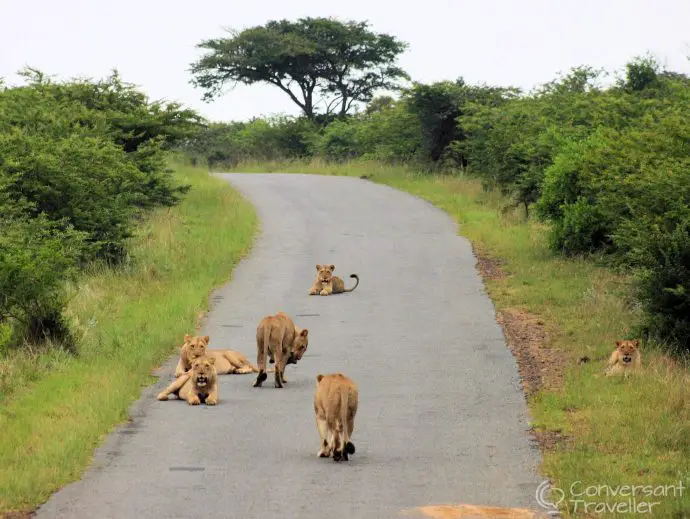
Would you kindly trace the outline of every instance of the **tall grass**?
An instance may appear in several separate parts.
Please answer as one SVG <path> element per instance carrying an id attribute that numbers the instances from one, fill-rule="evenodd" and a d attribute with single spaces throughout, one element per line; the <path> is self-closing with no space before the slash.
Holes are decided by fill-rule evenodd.
<path id="1" fill-rule="evenodd" d="M 479 182 L 467 176 L 420 175 L 409 167 L 391 167 L 375 163 L 326 164 L 318 161 L 306 163 L 295 161 L 283 163 L 248 163 L 237 165 L 236 171 L 276 171 L 358 176 L 369 175 L 371 179 L 419 196 L 448 212 L 460 225 L 460 230 L 482 254 L 500 260 L 505 277 L 484 280 L 488 291 L 498 310 L 515 309 L 532 313 L 545 323 L 548 338 L 545 347 L 555 351 L 561 365 L 549 369 L 563 369 L 563 384 L 544 389 L 528 400 L 534 427 L 541 432 L 566 437 L 565 441 L 544 452 L 542 471 L 558 487 L 567 492 L 578 481 L 584 485 L 678 485 L 679 481 L 690 487 L 690 398 L 688 364 L 682 359 L 670 359 L 652 345 L 643 348 L 644 371 L 638 376 L 625 379 L 602 376 L 601 371 L 617 339 L 626 337 L 640 316 L 634 301 L 629 300 L 630 275 L 617 274 L 587 259 L 569 259 L 556 256 L 548 250 L 545 225 L 532 221 L 525 222 L 522 210 L 503 211 L 505 201 L 496 192 L 484 192 Z M 690 517 L 690 488 L 681 495 L 637 499 L 660 503 L 652 507 L 654 517 Z M 593 496 L 589 502 L 627 502 L 627 498 Z M 565 516 L 581 516 L 574 503 L 566 501 Z M 578 359 L 585 355 L 593 361 L 579 365 Z"/>
<path id="2" fill-rule="evenodd" d="M 67 313 L 79 337 L 78 357 L 58 352 L 5 352 L 0 359 L 4 399 L 0 404 L 0 511 L 30 508 L 46 500 L 51 492 L 78 477 L 89 462 L 93 449 L 111 428 L 126 418 L 127 407 L 140 395 L 142 386 L 152 381 L 151 370 L 172 353 L 183 335 L 194 329 L 200 312 L 207 308 L 207 298 L 212 288 L 228 279 L 234 266 L 249 248 L 258 222 L 252 206 L 226 184 L 200 169 L 176 166 L 178 180 L 194 186 L 180 206 L 156 211 L 152 218 L 144 223 L 133 240 L 131 261 L 119 269 L 96 268 L 84 276 L 73 290 Z"/>

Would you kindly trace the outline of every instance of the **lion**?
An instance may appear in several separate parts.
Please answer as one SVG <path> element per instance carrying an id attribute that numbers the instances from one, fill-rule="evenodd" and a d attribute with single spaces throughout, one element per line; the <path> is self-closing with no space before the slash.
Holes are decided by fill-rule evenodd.
<path id="1" fill-rule="evenodd" d="M 330 457 L 332 452 L 334 461 L 349 460 L 348 455 L 355 453 L 355 447 L 351 440 L 354 427 L 354 421 L 358 406 L 358 387 L 352 380 L 341 373 L 335 373 L 327 375 L 319 374 L 316 378 L 316 389 L 314 399 L 314 406 L 317 427 L 320 437 L 320 448 L 317 454 L 320 457 Z"/>
<path id="2" fill-rule="evenodd" d="M 279 312 L 275 315 L 265 316 L 258 325 L 256 334 L 257 350 L 257 361 L 259 372 L 254 387 L 260 387 L 267 378 L 266 369 L 266 359 L 269 355 L 275 363 L 275 388 L 282 388 L 285 382 L 284 371 L 287 364 L 296 364 L 302 357 L 308 348 L 308 330 L 297 327 L 289 316 L 283 312 Z"/>
<path id="3" fill-rule="evenodd" d="M 199 356 L 204 355 L 214 357 L 216 370 L 217 374 L 237 374 L 258 373 L 258 368 L 250 363 L 248 359 L 244 354 L 230 350 L 226 350 L 208 349 L 209 336 L 191 336 L 187 334 L 184 337 L 184 343 L 180 350 L 180 357 L 175 372 L 175 377 L 179 377 L 188 371 L 191 367 L 193 359 Z"/>
<path id="4" fill-rule="evenodd" d="M 605 371 L 607 376 L 621 374 L 628 375 L 641 366 L 641 354 L 638 348 L 640 343 L 640 340 L 616 340 L 616 348 L 611 354 Z"/>
<path id="5" fill-rule="evenodd" d="M 172 382 L 168 387 L 157 396 L 157 399 L 163 401 L 167 400 L 170 394 L 175 394 L 179 399 L 186 400 L 189 405 L 199 405 L 202 401 L 209 405 L 216 405 L 218 402 L 218 397 L 217 374 L 215 368 L 215 358 L 207 356 L 200 356 L 193 359 L 190 371 L 185 373 Z"/>
<path id="6" fill-rule="evenodd" d="M 351 274 L 350 277 L 357 279 L 355 284 L 351 289 L 346 289 L 344 282 L 341 278 L 333 275 L 335 268 L 334 264 L 326 265 L 317 264 L 316 267 L 317 272 L 315 280 L 308 295 L 316 295 L 327 296 L 336 293 L 353 292 L 359 283 L 359 278 L 357 274 Z"/>

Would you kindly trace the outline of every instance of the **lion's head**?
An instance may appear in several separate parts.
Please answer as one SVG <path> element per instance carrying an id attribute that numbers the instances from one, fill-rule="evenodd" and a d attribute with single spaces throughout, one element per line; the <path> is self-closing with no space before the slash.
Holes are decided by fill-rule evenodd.
<path id="1" fill-rule="evenodd" d="M 200 356 L 194 359 L 192 363 L 192 379 L 195 386 L 199 388 L 204 388 L 211 385 L 216 380 L 215 359 L 214 357 L 210 357 L 203 355 L 205 356 Z"/>
<path id="2" fill-rule="evenodd" d="M 317 264 L 316 266 L 317 274 L 317 278 L 319 282 L 327 284 L 331 282 L 335 268 L 335 266 L 331 264 L 329 265 L 325 265 Z"/>
<path id="3" fill-rule="evenodd" d="M 630 363 L 637 351 L 640 341 L 638 340 L 618 340 L 616 343 L 617 350 L 620 352 L 622 362 L 626 364 Z"/>
<path id="4" fill-rule="evenodd" d="M 295 364 L 302 358 L 308 347 L 308 330 L 304 329 L 296 328 L 295 340 L 294 338 L 292 350 L 287 361 L 288 364 Z"/>
<path id="5" fill-rule="evenodd" d="M 206 354 L 207 349 L 210 338 L 209 336 L 195 336 L 185 335 L 185 341 L 182 350 L 187 359 L 188 363 L 191 363 L 196 358 Z"/>

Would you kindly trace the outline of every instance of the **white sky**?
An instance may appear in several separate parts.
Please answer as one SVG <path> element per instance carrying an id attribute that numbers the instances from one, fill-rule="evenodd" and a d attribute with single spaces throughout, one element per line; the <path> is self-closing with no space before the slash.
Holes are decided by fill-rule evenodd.
<path id="1" fill-rule="evenodd" d="M 275 113 L 298 113 L 298 108 L 280 91 L 268 85 L 240 86 L 210 104 L 201 101 L 202 92 L 190 85 L 189 65 L 200 55 L 195 46 L 200 40 L 221 36 L 223 27 L 240 29 L 264 23 L 269 20 L 307 16 L 333 16 L 345 20 L 370 20 L 374 31 L 391 33 L 411 45 L 399 62 L 415 80 L 425 82 L 464 77 L 466 81 L 519 86 L 527 89 L 554 78 L 557 72 L 582 64 L 618 71 L 632 56 L 652 52 L 670 69 L 690 74 L 690 0 L 425 0 L 403 5 L 400 1 L 348 0 L 344 2 L 326 2 L 322 0 L 206 0 L 194 2 L 178 0 L 120 0 L 113 2 L 78 0 L 0 0 L 0 75 L 9 85 L 22 82 L 15 72 L 28 65 L 64 80 L 74 76 L 100 78 L 116 67 L 125 81 L 137 84 L 153 98 L 181 101 L 212 120 L 245 120 L 253 116 Z"/>

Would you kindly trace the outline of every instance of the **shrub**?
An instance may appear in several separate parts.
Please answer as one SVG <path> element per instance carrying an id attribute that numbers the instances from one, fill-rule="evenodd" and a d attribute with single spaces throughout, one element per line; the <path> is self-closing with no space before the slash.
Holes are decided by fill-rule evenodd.
<path id="1" fill-rule="evenodd" d="M 33 217 L 41 215 L 66 229 L 67 225 L 84 232 L 89 245 L 87 258 L 98 257 L 113 260 L 120 258 L 125 251 L 125 241 L 132 233 L 132 219 L 137 209 L 136 205 L 145 203 L 146 197 L 142 190 L 142 173 L 124 156 L 124 152 L 114 144 L 100 138 L 71 135 L 59 140 L 50 139 L 40 135 L 28 135 L 18 130 L 0 135 L 0 191 L 13 200 L 20 201 L 25 208 L 24 216 Z"/>
<path id="2" fill-rule="evenodd" d="M 661 232 L 657 229 L 644 233 L 646 240 L 645 252 L 647 256 L 647 264 L 642 270 L 637 287 L 637 292 L 646 313 L 646 318 L 641 328 L 644 333 L 656 339 L 674 343 L 686 352 L 690 352 L 690 217 L 683 220 L 672 232 Z"/>
<path id="3" fill-rule="evenodd" d="M 49 80 L 39 71 L 28 69 L 24 72 L 28 85 L 0 90 L 0 296 L 0 325 L 6 330 L 10 322 L 15 332 L 30 342 L 46 340 L 69 341 L 69 331 L 62 317 L 64 285 L 84 263 L 96 259 L 118 262 L 126 255 L 127 239 L 133 234 L 136 218 L 154 207 L 175 205 L 190 186 L 174 186 L 170 170 L 166 168 L 165 150 L 194 134 L 202 118 L 174 103 L 151 102 L 132 85 L 123 83 L 116 73 L 101 81 L 73 81 L 58 83 Z"/>
<path id="4" fill-rule="evenodd" d="M 64 286 L 65 281 L 74 277 L 78 258 L 83 252 L 82 245 L 83 235 L 69 227 L 63 228 L 43 217 L 0 220 L 0 326 L 10 319 L 19 324 L 14 331 L 23 334 L 25 341 L 38 342 L 48 339 L 63 342 L 69 342 L 69 330 L 61 315 L 65 301 Z"/>

